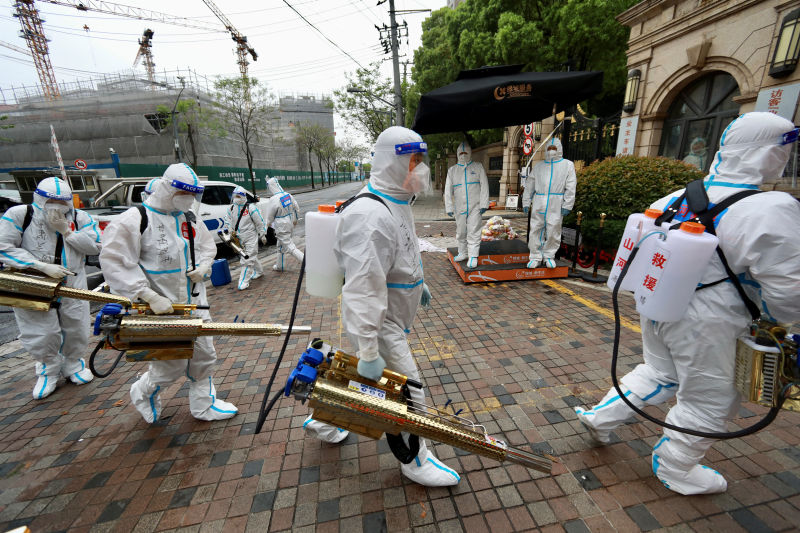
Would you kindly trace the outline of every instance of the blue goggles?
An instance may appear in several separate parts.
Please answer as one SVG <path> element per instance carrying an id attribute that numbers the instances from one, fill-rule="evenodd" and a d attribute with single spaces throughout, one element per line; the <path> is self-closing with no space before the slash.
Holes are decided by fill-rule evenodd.
<path id="1" fill-rule="evenodd" d="M 202 194 L 205 188 L 201 185 L 194 185 L 188 184 L 178 180 L 171 180 L 171 186 L 175 188 L 197 194 Z"/>
<path id="2" fill-rule="evenodd" d="M 395 151 L 396 155 L 401 155 L 413 153 L 427 153 L 427 143 L 423 142 L 412 142 L 408 143 L 399 144 L 395 145 Z"/>
<path id="3" fill-rule="evenodd" d="M 241 191 L 234 191 L 233 194 L 234 196 L 238 196 L 245 197 L 247 196 L 245 192 Z"/>
<path id="4" fill-rule="evenodd" d="M 782 138 L 781 145 L 791 144 L 797 141 L 800 134 L 800 128 L 796 128 L 783 134 Z"/>
<path id="5" fill-rule="evenodd" d="M 43 190 L 37 187 L 34 192 L 39 195 L 46 198 L 51 199 L 64 201 L 68 201 L 72 200 L 72 196 L 65 194 L 51 193 Z"/>

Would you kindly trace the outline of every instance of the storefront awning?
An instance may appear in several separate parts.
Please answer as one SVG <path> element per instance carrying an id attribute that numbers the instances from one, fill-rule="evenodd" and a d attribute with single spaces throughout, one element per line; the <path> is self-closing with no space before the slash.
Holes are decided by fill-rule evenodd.
<path id="1" fill-rule="evenodd" d="M 520 125 L 540 120 L 557 112 L 600 93 L 602 89 L 603 73 L 598 71 L 553 72 L 519 72 L 521 65 L 485 67 L 479 69 L 462 71 L 455 82 L 422 95 L 412 129 L 421 134 L 452 132 Z"/>

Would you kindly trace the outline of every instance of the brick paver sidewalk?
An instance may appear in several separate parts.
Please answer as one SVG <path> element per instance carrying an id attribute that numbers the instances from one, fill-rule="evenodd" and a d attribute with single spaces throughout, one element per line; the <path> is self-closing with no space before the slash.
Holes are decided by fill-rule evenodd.
<path id="1" fill-rule="evenodd" d="M 602 287 L 567 280 L 463 286 L 442 253 L 424 253 L 422 262 L 434 300 L 431 309 L 421 309 L 409 338 L 433 404 L 443 406 L 448 401 L 515 446 L 553 452 L 559 459 L 551 476 L 469 455 L 440 444 L 435 446 L 438 456 L 463 476 L 457 488 L 427 489 L 404 479 L 385 442 L 352 436 L 337 446 L 307 438 L 301 426 L 309 409 L 293 399 L 281 399 L 259 435 L 252 434 L 265 385 L 276 361 L 283 338 L 216 338 L 220 361 L 215 373 L 219 396 L 237 405 L 241 413 L 231 420 L 211 423 L 193 420 L 188 409 L 188 383 L 179 382 L 162 392 L 167 419 L 151 426 L 145 423 L 129 403 L 128 390 L 144 364 L 124 364 L 111 376 L 84 386 L 63 385 L 45 401 L 32 401 L 33 364 L 16 341 L 0 347 L 0 531 L 27 523 L 34 532 L 57 531 L 344 531 L 610 531 L 614 530 L 737 531 L 795 530 L 800 522 L 800 414 L 783 412 L 769 428 L 747 438 L 715 443 L 706 463 L 724 474 L 730 483 L 727 494 L 684 498 L 665 489 L 650 472 L 650 451 L 660 432 L 652 423 L 634 422 L 617 430 L 613 444 L 601 448 L 591 444 L 574 417 L 573 406 L 595 403 L 610 386 L 609 366 L 613 329 L 609 292 Z M 277 274 L 270 270 L 247 291 L 238 293 L 232 285 L 209 289 L 215 320 L 287 322 L 298 270 L 292 272 Z M 296 323 L 344 348 L 337 303 L 301 294 Z M 631 297 L 623 299 L 620 372 L 626 372 L 641 360 L 641 343 Z M 280 386 L 310 337 L 293 337 L 276 386 Z M 417 234 L 454 234 L 454 222 L 419 220 Z M 749 425 L 765 412 L 762 408 L 745 403 L 734 425 Z M 651 413 L 663 417 L 664 409 L 649 408 Z"/>

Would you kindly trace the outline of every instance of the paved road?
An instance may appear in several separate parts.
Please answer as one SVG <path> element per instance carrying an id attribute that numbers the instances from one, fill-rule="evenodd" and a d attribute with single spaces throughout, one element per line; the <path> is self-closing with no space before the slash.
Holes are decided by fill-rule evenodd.
<path id="1" fill-rule="evenodd" d="M 302 214 L 301 219 L 295 230 L 295 241 L 302 250 L 304 248 L 305 234 L 304 213 L 315 210 L 318 204 L 331 204 L 338 200 L 347 199 L 363 187 L 363 182 L 349 182 L 308 192 L 295 193 Z M 19 333 L 11 308 L 0 306 L 0 345 L 15 340 Z M 269 256 L 274 255 L 276 250 L 274 246 L 263 247 L 259 253 L 259 257 L 263 260 Z M 92 313 L 98 309 L 101 305 L 97 305 L 92 308 Z M 265 266 L 269 267 L 272 262 L 265 262 Z"/>

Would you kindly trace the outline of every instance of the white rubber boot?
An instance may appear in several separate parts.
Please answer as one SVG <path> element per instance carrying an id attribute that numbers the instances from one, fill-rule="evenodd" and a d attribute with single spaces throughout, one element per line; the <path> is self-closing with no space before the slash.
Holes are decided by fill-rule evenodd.
<path id="1" fill-rule="evenodd" d="M 33 398 L 36 399 L 43 399 L 48 396 L 56 389 L 60 372 L 58 368 L 54 369 L 43 363 L 35 362 L 35 372 L 37 376 L 37 380 L 32 392 Z"/>
<path id="2" fill-rule="evenodd" d="M 606 395 L 594 408 L 587 410 L 580 408 L 575 408 L 578 419 L 589 432 L 591 437 L 596 441 L 605 444 L 609 444 L 611 431 L 619 426 L 635 414 L 630 408 L 620 397 L 613 387 Z M 621 385 L 621 387 L 627 399 L 640 409 L 646 402 Z"/>
<path id="3" fill-rule="evenodd" d="M 308 434 L 313 437 L 328 443 L 338 443 L 346 439 L 349 434 L 349 431 L 314 420 L 310 415 L 304 422 L 303 427 Z"/>
<path id="4" fill-rule="evenodd" d="M 222 420 L 231 418 L 237 414 L 238 410 L 233 404 L 224 401 L 216 397 L 216 390 L 210 375 L 209 377 L 191 382 L 189 390 L 189 402 L 191 415 L 197 419 L 208 421 Z"/>
<path id="5" fill-rule="evenodd" d="M 82 358 L 72 362 L 66 361 L 65 362 L 62 368 L 62 373 L 73 383 L 77 385 L 82 385 L 91 382 L 95 377 L 87 367 L 84 360 Z"/>
<path id="6" fill-rule="evenodd" d="M 705 450 L 699 453 L 683 444 L 671 441 L 669 437 L 663 436 L 653 448 L 652 457 L 652 468 L 654 473 L 667 488 L 682 495 L 693 495 L 721 493 L 727 491 L 727 482 L 721 474 L 712 468 L 699 464 Z"/>
<path id="7" fill-rule="evenodd" d="M 420 449 L 418 454 L 411 463 L 402 465 L 401 470 L 404 476 L 421 485 L 429 487 L 435 487 L 454 486 L 458 484 L 460 480 L 460 476 L 452 469 L 437 459 L 427 447 L 424 440 L 420 438 Z"/>
<path id="8" fill-rule="evenodd" d="M 130 392 L 130 396 L 132 404 L 144 419 L 147 422 L 151 424 L 157 420 L 162 412 L 162 407 L 160 395 L 160 387 L 152 383 L 149 378 L 149 372 L 145 372 L 131 387 Z"/>

